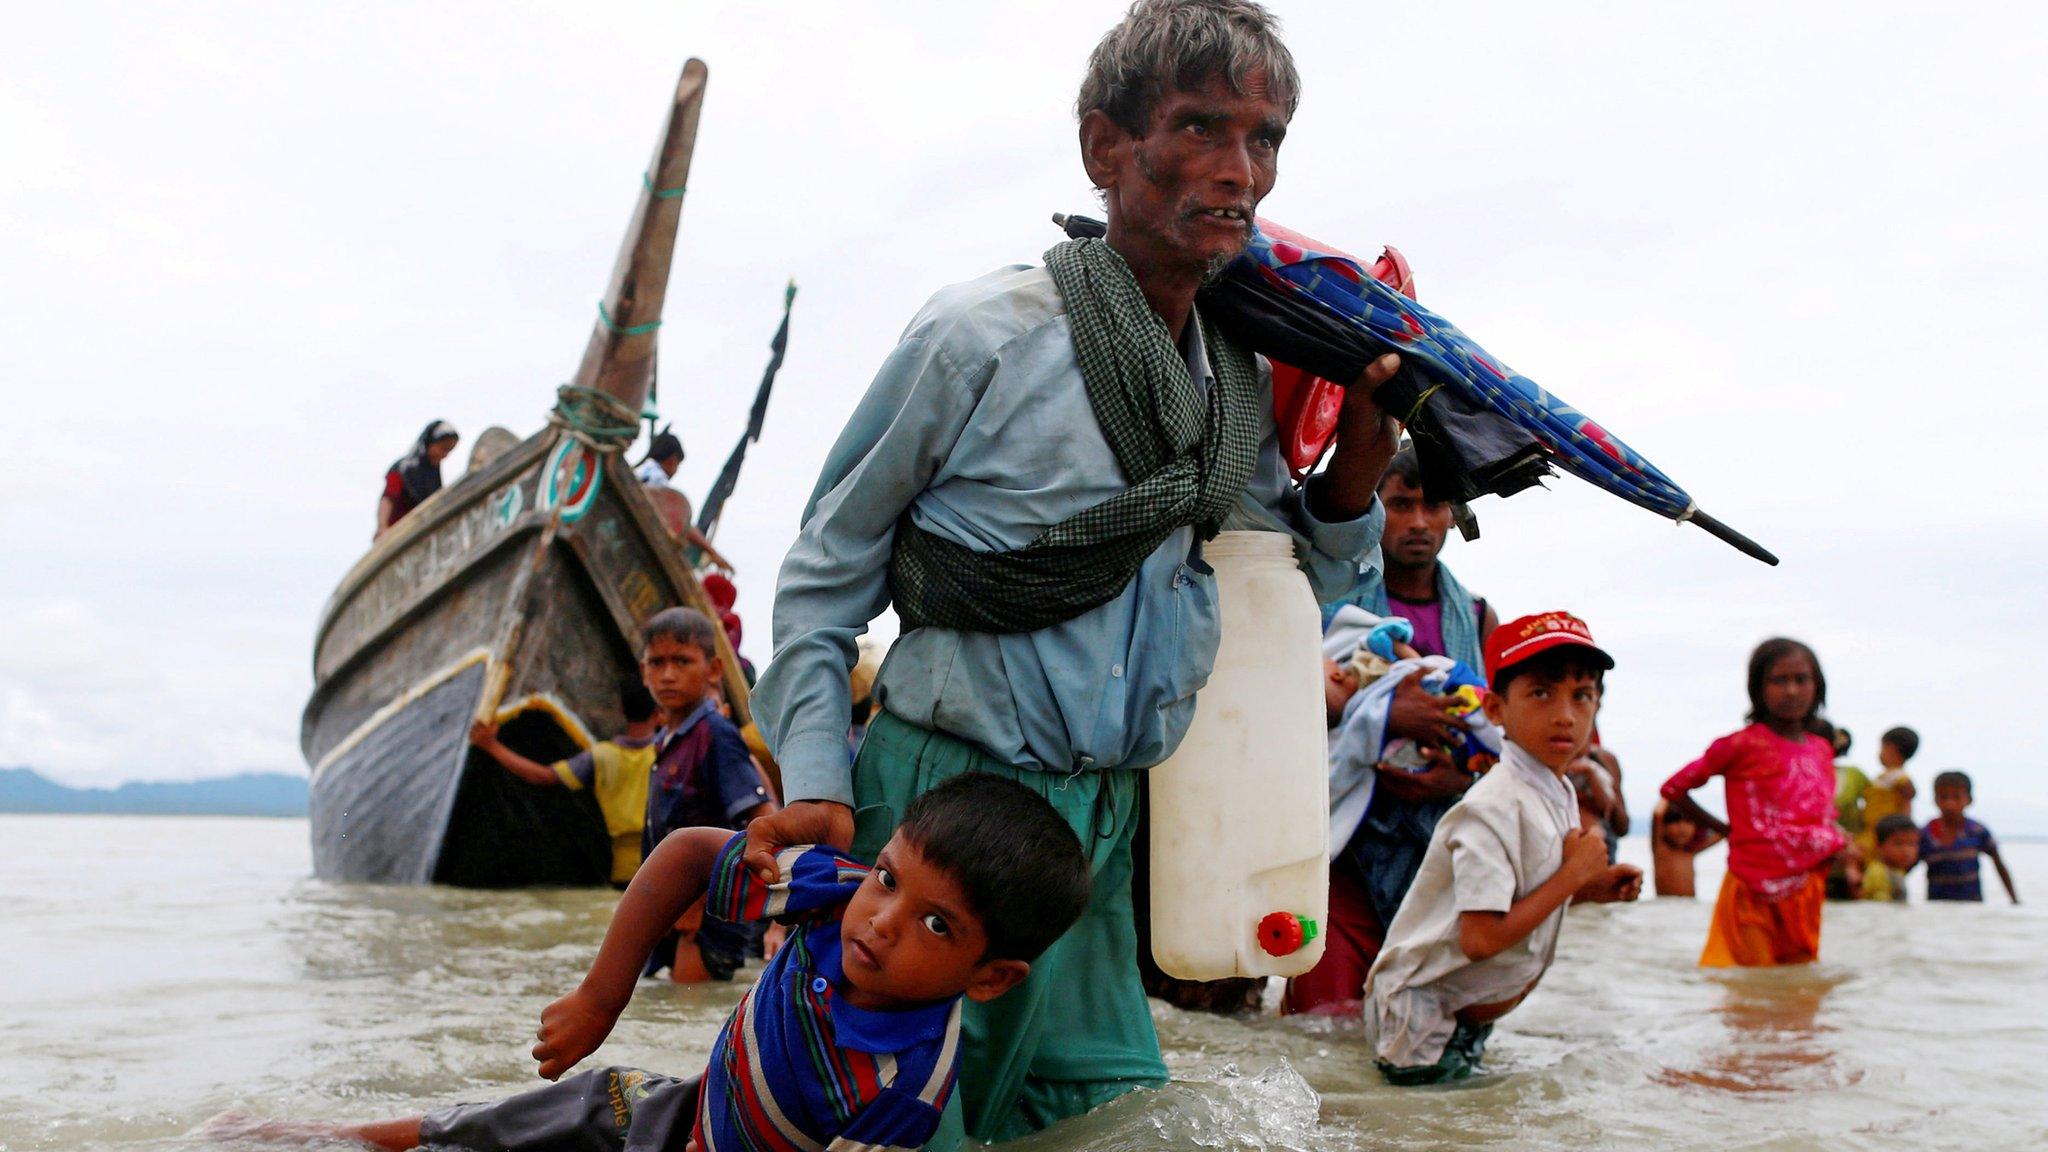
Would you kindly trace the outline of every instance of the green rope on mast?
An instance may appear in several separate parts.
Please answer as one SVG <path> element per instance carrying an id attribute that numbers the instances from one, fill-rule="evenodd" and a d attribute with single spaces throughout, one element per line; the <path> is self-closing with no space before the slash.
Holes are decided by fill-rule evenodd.
<path id="1" fill-rule="evenodd" d="M 638 325 L 622 326 L 616 323 L 609 313 L 604 302 L 600 301 L 598 305 L 598 312 L 603 322 L 613 333 L 623 336 L 641 335 L 653 332 L 662 325 L 662 320 L 658 318 L 648 323 Z"/>
<path id="2" fill-rule="evenodd" d="M 656 188 L 649 173 L 643 173 L 643 187 L 658 199 L 677 199 L 683 197 L 686 191 L 686 186 L 679 186 L 668 189 Z"/>
<path id="3" fill-rule="evenodd" d="M 620 450 L 638 437 L 639 413 L 633 411 L 614 397 L 596 390 L 565 384 L 558 389 L 558 402 L 548 418 L 549 423 L 562 428 L 579 441 L 601 450 Z"/>

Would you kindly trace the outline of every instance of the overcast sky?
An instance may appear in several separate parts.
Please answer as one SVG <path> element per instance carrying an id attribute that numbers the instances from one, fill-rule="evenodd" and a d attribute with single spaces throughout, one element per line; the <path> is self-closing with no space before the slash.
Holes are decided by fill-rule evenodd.
<path id="1" fill-rule="evenodd" d="M 700 497 L 742 424 L 787 276 L 801 283 L 788 364 L 718 543 L 739 564 L 748 654 L 764 663 L 771 582 L 825 450 L 904 323 L 935 288 L 1038 255 L 1058 238 L 1047 215 L 1094 204 L 1076 158 L 1071 103 L 1089 47 L 1120 13 L 1117 3 L 749 3 L 62 4 L 14 12 L 0 55 L 0 692 L 0 758 L 79 785 L 303 768 L 296 740 L 319 607 L 368 542 L 381 473 L 430 417 L 531 432 L 579 357 L 681 61 L 701 55 L 712 74 L 662 335 L 662 405 L 691 449 L 680 482 Z M 1747 651 L 1781 632 L 1813 644 L 1865 764 L 1883 727 L 1907 722 L 1923 733 L 1922 771 L 1966 766 L 1994 831 L 2048 833 L 2048 780 L 2037 765 L 2048 522 L 2040 503 L 2048 323 L 2048 228 L 2041 212 L 2048 11 L 2040 6 L 1758 5 L 1281 3 L 1305 89 L 1265 215 L 1358 252 L 1393 242 L 1411 257 L 1425 303 L 1644 452 L 1711 511 L 1779 552 L 1776 570 L 1576 482 L 1477 505 L 1485 537 L 1446 552 L 1459 576 L 1508 615 L 1567 606 L 1618 656 L 1603 721 L 1640 812 L 1663 777 L 1741 721 Z"/>

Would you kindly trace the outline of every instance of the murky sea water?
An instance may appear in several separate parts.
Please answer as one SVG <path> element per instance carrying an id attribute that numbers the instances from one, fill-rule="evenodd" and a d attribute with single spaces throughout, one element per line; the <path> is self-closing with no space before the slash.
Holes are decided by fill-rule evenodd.
<path id="1" fill-rule="evenodd" d="M 1495 1031 L 1486 1077 L 1456 1088 L 1393 1090 L 1380 1083 L 1352 1025 L 1274 1019 L 1224 1020 L 1154 1006 L 1175 1081 L 1015 1146 L 1020 1149 L 2048 1149 L 2048 915 L 1994 898 L 1986 906 L 1828 906 L 1822 964 L 1807 969 L 1721 975 L 1695 969 L 1709 904 L 1667 900 L 1571 912 L 1556 966 L 1534 997 Z M 52 1149 L 160 1152 L 218 1148 L 195 1133 L 220 1111 L 356 1121 L 506 1094 L 536 1083 L 526 1051 L 541 1007 L 577 981 L 600 939 L 613 900 L 609 891 L 485 892 L 335 886 L 312 881 L 303 821 L 0 816 L 0 1152 Z M 597 1060 L 682 1072 L 698 1067 L 740 988 L 682 988 L 647 982 Z M 2007 846 L 2024 897 L 2048 897 L 2048 845 Z M 1625 859 L 1647 852 L 1640 840 L 1625 843 Z"/>

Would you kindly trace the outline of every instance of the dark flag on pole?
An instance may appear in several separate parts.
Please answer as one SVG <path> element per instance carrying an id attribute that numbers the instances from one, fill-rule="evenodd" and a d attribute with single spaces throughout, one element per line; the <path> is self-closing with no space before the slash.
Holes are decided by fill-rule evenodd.
<path id="1" fill-rule="evenodd" d="M 793 279 L 786 286 L 783 316 L 771 343 L 771 354 L 751 409 L 746 429 L 729 456 L 707 496 L 699 513 L 696 527 L 708 538 L 714 534 L 725 503 L 735 489 L 748 447 L 760 437 L 773 384 L 785 357 L 788 336 L 790 312 L 797 289 Z"/>

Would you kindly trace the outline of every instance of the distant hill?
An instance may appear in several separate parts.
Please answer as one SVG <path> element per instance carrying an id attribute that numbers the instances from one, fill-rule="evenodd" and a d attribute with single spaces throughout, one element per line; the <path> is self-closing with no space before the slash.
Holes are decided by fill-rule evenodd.
<path id="1" fill-rule="evenodd" d="M 304 777 L 277 773 L 253 773 L 212 779 L 178 782 L 131 782 L 112 789 L 73 788 L 55 782 L 28 768 L 0 768 L 0 813 L 279 816 L 305 816 L 308 803 L 308 782 Z"/>

